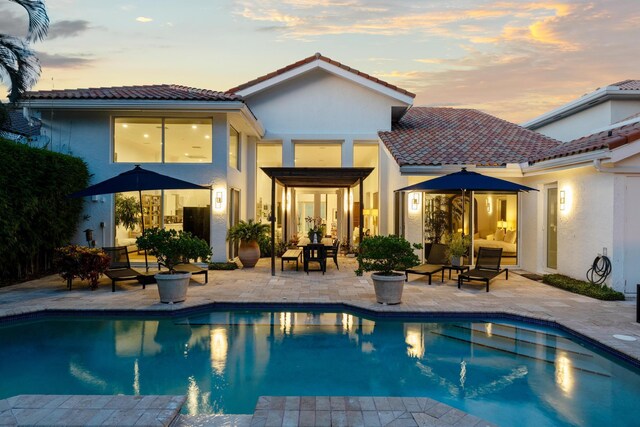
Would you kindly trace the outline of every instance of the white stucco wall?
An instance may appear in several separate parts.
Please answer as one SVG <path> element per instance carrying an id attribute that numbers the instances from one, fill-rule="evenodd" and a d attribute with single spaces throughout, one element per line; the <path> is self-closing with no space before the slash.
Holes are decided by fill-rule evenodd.
<path id="1" fill-rule="evenodd" d="M 545 238 L 546 232 L 545 185 L 557 183 L 558 193 L 565 190 L 566 200 L 566 208 L 558 211 L 558 247 L 557 272 L 579 279 L 584 279 L 586 273 L 596 256 L 605 250 L 614 263 L 621 254 L 614 247 L 613 237 L 614 227 L 614 176 L 610 174 L 600 174 L 591 165 L 583 167 L 528 177 L 524 179 L 524 184 L 539 189 L 538 193 L 523 196 L 522 222 L 523 250 L 520 265 L 526 270 L 541 273 L 553 272 L 546 268 L 546 255 Z M 612 277 L 607 283 L 612 284 Z"/>
<path id="2" fill-rule="evenodd" d="M 577 138 L 591 134 L 596 129 L 608 126 L 612 123 L 611 119 L 612 101 L 607 101 L 590 108 L 535 129 L 535 131 L 564 142 L 570 141 Z"/>
<path id="3" fill-rule="evenodd" d="M 96 183 L 133 168 L 133 163 L 112 163 L 113 154 L 111 122 L 113 116 L 135 116 L 141 113 L 94 111 L 56 111 L 51 122 L 51 116 L 46 112 L 42 114 L 43 128 L 51 137 L 53 150 L 74 155 L 81 158 L 87 163 L 91 174 L 90 184 Z M 227 184 L 228 123 L 226 113 L 207 114 L 155 112 L 149 116 L 158 117 L 164 116 L 179 117 L 211 117 L 213 124 L 212 164 L 165 164 L 149 163 L 141 164 L 144 168 L 203 185 L 212 185 L 214 189 L 223 189 L 225 196 L 225 203 L 223 209 L 212 213 L 211 222 L 211 246 L 215 248 L 226 248 L 227 212 L 226 204 Z M 83 229 L 93 228 L 97 246 L 108 246 L 114 244 L 114 198 L 112 194 L 85 199 L 85 214 L 90 216 L 89 220 L 80 223 L 75 239 L 77 243 L 85 244 Z M 214 250 L 213 260 L 218 261 L 226 261 L 227 257 L 226 250 Z M 234 184 L 246 188 L 245 177 L 233 176 Z M 102 221 L 105 226 L 103 231 L 99 226 Z"/>
<path id="4" fill-rule="evenodd" d="M 301 134 L 306 135 L 349 134 L 368 135 L 364 138 L 360 136 L 355 139 L 377 139 L 376 131 L 391 130 L 391 106 L 405 105 L 398 101 L 320 69 L 309 72 L 261 92 L 247 97 L 246 102 L 261 121 L 266 130 L 266 136 L 286 134 L 290 135 Z"/>

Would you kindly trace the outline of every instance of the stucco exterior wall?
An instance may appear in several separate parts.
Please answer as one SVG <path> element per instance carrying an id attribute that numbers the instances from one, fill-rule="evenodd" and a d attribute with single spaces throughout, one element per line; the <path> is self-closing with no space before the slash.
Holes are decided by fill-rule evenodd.
<path id="1" fill-rule="evenodd" d="M 558 210 L 558 245 L 557 272 L 583 280 L 595 257 L 605 251 L 615 265 L 621 254 L 614 245 L 614 175 L 598 173 L 592 165 L 583 167 L 524 178 L 524 184 L 538 189 L 539 193 L 523 195 L 523 204 L 521 225 L 524 245 L 521 260 L 521 265 L 523 269 L 540 273 L 554 272 L 546 268 L 546 201 L 545 185 L 557 183 L 558 193 L 565 191 L 566 203 L 565 210 Z M 607 283 L 612 284 L 611 276 Z"/>
<path id="2" fill-rule="evenodd" d="M 141 114 L 128 112 L 88 111 L 56 111 L 52 121 L 50 115 L 45 112 L 42 116 L 44 132 L 51 136 L 51 149 L 79 157 L 87 163 L 92 176 L 90 183 L 94 184 L 133 168 L 134 163 L 113 163 L 113 151 L 111 122 L 113 116 L 135 116 Z M 227 115 L 223 113 L 207 114 L 154 112 L 148 116 L 159 117 L 163 116 L 180 117 L 211 117 L 213 122 L 212 145 L 213 164 L 143 163 L 144 168 L 203 185 L 212 185 L 214 189 L 222 189 L 227 195 L 227 176 L 228 130 Z M 114 195 L 105 195 L 86 199 L 85 214 L 90 216 L 88 220 L 80 224 L 74 240 L 78 243 L 85 244 L 83 229 L 93 228 L 97 247 L 114 245 Z M 211 222 L 211 247 L 226 247 L 227 211 L 225 198 L 225 204 L 222 210 L 212 213 Z M 224 262 L 227 258 L 226 251 L 214 250 L 214 260 Z M 99 227 L 102 221 L 105 228 Z M 238 185 L 244 185 L 241 180 Z"/>
<path id="3" fill-rule="evenodd" d="M 607 101 L 541 127 L 534 129 L 535 131 L 564 142 L 570 141 L 577 138 L 591 134 L 596 129 L 608 126 L 612 123 L 612 101 Z"/>

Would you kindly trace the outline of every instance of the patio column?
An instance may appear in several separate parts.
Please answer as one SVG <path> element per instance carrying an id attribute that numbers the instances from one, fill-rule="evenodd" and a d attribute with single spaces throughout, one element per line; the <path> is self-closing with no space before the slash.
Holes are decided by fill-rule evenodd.
<path id="1" fill-rule="evenodd" d="M 284 219 L 283 226 L 283 242 L 286 244 L 288 241 L 288 211 L 287 207 L 289 203 L 288 198 L 288 187 L 284 185 L 284 196 L 283 217 L 284 215 L 283 221 Z"/>
<path id="2" fill-rule="evenodd" d="M 275 208 L 276 204 L 275 195 L 276 184 L 275 177 L 272 177 L 271 181 L 271 212 L 270 216 L 271 224 L 271 275 L 275 277 L 275 221 L 276 217 Z"/>

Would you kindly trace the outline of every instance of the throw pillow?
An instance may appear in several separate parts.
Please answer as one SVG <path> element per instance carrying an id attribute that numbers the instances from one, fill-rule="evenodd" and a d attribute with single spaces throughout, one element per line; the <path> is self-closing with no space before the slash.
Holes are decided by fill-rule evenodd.
<path id="1" fill-rule="evenodd" d="M 504 229 L 499 229 L 495 232 L 494 237 L 496 241 L 503 241 L 505 236 L 505 232 Z"/>
<path id="2" fill-rule="evenodd" d="M 505 242 L 513 244 L 514 243 L 515 243 L 517 236 L 517 234 L 516 230 L 508 230 L 505 235 L 504 240 Z"/>

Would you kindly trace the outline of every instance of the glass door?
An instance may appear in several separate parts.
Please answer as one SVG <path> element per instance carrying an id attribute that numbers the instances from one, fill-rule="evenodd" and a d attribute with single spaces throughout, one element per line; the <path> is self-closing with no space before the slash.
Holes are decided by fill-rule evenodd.
<path id="1" fill-rule="evenodd" d="M 557 230 L 558 208 L 558 193 L 557 186 L 550 187 L 547 187 L 546 192 L 546 267 L 553 270 L 557 269 Z"/>
<path id="2" fill-rule="evenodd" d="M 231 188 L 229 194 L 229 227 L 235 226 L 239 223 L 240 213 L 240 190 Z M 237 256 L 238 252 L 239 245 L 238 241 L 229 241 L 229 258 L 233 259 Z"/>

